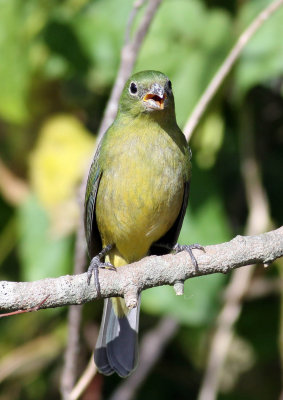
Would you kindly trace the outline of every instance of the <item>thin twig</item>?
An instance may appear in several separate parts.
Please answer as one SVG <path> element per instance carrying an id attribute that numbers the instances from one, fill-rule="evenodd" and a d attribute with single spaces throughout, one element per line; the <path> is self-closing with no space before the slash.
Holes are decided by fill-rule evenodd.
<path id="1" fill-rule="evenodd" d="M 58 330 L 53 330 L 49 334 L 35 338 L 22 345 L 18 346 L 14 349 L 6 348 L 4 354 L 4 347 L 2 344 L 0 363 L 0 384 L 7 380 L 14 380 L 14 382 L 23 382 L 26 375 L 31 373 L 32 371 L 39 376 L 44 368 L 52 361 L 59 358 L 62 353 L 64 346 L 64 339 L 60 333 L 60 326 Z M 1 388 L 1 400 L 7 399 L 3 392 L 3 385 Z"/>
<path id="2" fill-rule="evenodd" d="M 68 397 L 68 400 L 77 400 L 84 392 L 89 385 L 93 378 L 96 374 L 97 370 L 93 359 L 93 353 L 86 368 L 78 381 L 72 390 Z"/>
<path id="3" fill-rule="evenodd" d="M 70 306 L 68 313 L 68 335 L 67 344 L 64 357 L 64 363 L 61 376 L 60 389 L 63 400 L 67 399 L 74 385 L 77 378 L 77 372 L 78 358 L 80 351 L 80 333 L 82 306 Z M 84 232 L 83 219 L 82 214 L 81 216 L 77 231 L 75 248 L 74 271 L 75 274 L 80 274 L 84 272 L 86 261 L 86 249 Z M 83 203 L 80 199 L 84 196 L 81 192 L 85 189 L 81 184 L 78 201 L 81 211 Z"/>
<path id="4" fill-rule="evenodd" d="M 25 313 L 32 312 L 40 310 L 42 306 L 48 298 L 51 295 L 48 295 L 37 305 L 33 307 L 25 309 L 22 309 L 15 311 L 2 314 L 0 314 L 0 318 L 6 317 L 19 314 Z"/>
<path id="5" fill-rule="evenodd" d="M 133 5 L 133 7 L 131 11 L 127 22 L 124 39 L 124 46 L 130 44 L 131 38 L 131 31 L 133 27 L 134 22 L 137 14 L 139 10 L 144 4 L 147 1 L 145 0 L 136 0 Z"/>
<path id="6" fill-rule="evenodd" d="M 195 107 L 186 124 L 184 130 L 185 135 L 188 141 L 197 126 L 200 119 L 203 115 L 208 105 L 232 68 L 235 62 L 246 45 L 255 33 L 271 15 L 277 11 L 283 4 L 283 0 L 276 0 L 270 4 L 258 15 L 241 35 L 225 60 L 203 94 Z"/>
<path id="7" fill-rule="evenodd" d="M 124 45 L 121 54 L 121 60 L 117 77 L 110 96 L 100 127 L 98 134 L 98 141 L 100 140 L 106 130 L 111 124 L 115 117 L 117 112 L 119 99 L 125 84 L 131 74 L 144 38 L 148 31 L 151 23 L 162 0 L 149 0 L 144 15 L 138 28 L 132 40 L 130 40 L 130 33 L 135 15 L 138 9 L 145 1 L 136 1 L 134 4 L 134 8 L 130 16 L 127 26 Z"/>
<path id="8" fill-rule="evenodd" d="M 68 317 L 68 339 L 66 349 L 65 348 L 64 364 L 61 377 L 61 383 L 60 388 L 62 396 L 62 399 L 69 400 L 69 395 L 75 383 L 77 376 L 78 357 L 80 353 L 80 330 L 81 320 L 82 306 L 71 306 L 69 310 Z"/>
<path id="9" fill-rule="evenodd" d="M 30 188 L 26 182 L 15 175 L 4 163 L 0 158 L 0 192 L 5 200 L 11 204 L 17 206 L 25 201 L 30 192 Z"/>

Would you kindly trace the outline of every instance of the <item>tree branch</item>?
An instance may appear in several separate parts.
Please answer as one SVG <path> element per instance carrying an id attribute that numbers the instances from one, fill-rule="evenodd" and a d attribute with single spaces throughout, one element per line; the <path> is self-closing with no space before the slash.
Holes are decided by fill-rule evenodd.
<path id="1" fill-rule="evenodd" d="M 124 297 L 128 307 L 136 306 L 138 292 L 148 288 L 164 285 L 172 285 L 176 282 L 199 276 L 216 273 L 226 273 L 238 267 L 255 263 L 263 263 L 267 265 L 283 255 L 283 226 L 276 230 L 256 236 L 237 236 L 233 240 L 221 244 L 206 246 L 204 251 L 194 250 L 198 260 L 199 268 L 195 269 L 188 254 L 183 252 L 176 255 L 154 256 L 147 257 L 140 261 L 119 268 L 115 271 L 100 270 L 99 275 L 102 298 L 118 296 Z M 76 304 L 82 304 L 98 298 L 94 284 L 87 285 L 87 273 L 77 275 L 52 278 L 31 282 L 12 282 L 4 281 L 0 282 L 0 310 L 12 310 L 32 308 L 49 295 L 41 308 L 48 308 Z"/>

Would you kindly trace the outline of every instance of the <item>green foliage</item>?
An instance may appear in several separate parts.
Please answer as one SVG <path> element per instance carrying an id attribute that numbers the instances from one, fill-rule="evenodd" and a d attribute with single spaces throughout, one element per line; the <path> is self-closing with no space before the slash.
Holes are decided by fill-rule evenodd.
<path id="1" fill-rule="evenodd" d="M 172 288 L 167 286 L 152 289 L 144 292 L 142 296 L 142 310 L 143 310 L 151 314 L 164 315 L 168 314 L 175 318 L 181 323 L 192 326 L 197 326 L 206 324 L 212 320 L 216 313 L 219 298 L 218 297 L 220 291 L 223 283 L 223 276 L 217 275 L 206 277 L 198 277 L 186 282 L 185 285 L 184 296 L 180 297 L 176 296 Z"/>
<path id="2" fill-rule="evenodd" d="M 272 78 L 276 79 L 282 73 L 283 57 L 282 41 L 283 29 L 282 18 L 283 20 L 283 9 L 281 9 L 272 17 L 272 21 L 266 24 L 258 31 L 247 45 L 243 52 L 236 72 L 235 81 L 236 90 L 240 96 L 244 96 L 250 88 L 262 82 L 270 81 Z M 239 28 L 242 30 L 264 7 L 267 1 L 262 0 L 248 3 L 242 9 L 239 18 Z"/>
<path id="3" fill-rule="evenodd" d="M 19 253 L 22 264 L 21 280 L 28 281 L 42 279 L 49 276 L 54 277 L 64 275 L 70 270 L 71 260 L 71 254 L 72 246 L 70 237 L 57 238 L 52 236 L 49 230 L 49 225 L 46 213 L 33 196 L 20 206 L 18 215 L 19 223 L 19 233 L 20 237 L 19 244 Z"/>
<path id="4" fill-rule="evenodd" d="M 0 6 L 0 50 L 2 61 L 0 64 L 0 75 L 2 78 L 0 81 L 0 112 L 5 119 L 17 122 L 24 120 L 27 115 L 27 106 L 26 104 L 28 89 L 30 82 L 30 67 L 28 59 L 28 50 L 29 44 L 26 39 L 22 23 L 22 2 L 18 1 L 1 1 Z M 19 62 L 21 67 L 19 69 Z"/>
<path id="5" fill-rule="evenodd" d="M 181 126 L 184 124 L 200 95 L 227 54 L 233 42 L 232 37 L 232 27 L 229 15 L 220 9 L 208 10 L 202 2 L 194 0 L 186 2 L 175 1 L 163 3 L 159 12 L 155 19 L 150 32 L 145 41 L 136 68 L 137 70 L 150 69 L 160 70 L 168 74 L 172 80 L 176 103 L 176 109 L 177 119 Z"/>

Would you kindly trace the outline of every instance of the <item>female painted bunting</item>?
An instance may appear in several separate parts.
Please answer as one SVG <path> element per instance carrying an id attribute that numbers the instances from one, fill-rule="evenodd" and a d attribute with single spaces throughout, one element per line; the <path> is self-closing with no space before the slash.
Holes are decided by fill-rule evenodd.
<path id="1" fill-rule="evenodd" d="M 185 138 L 176 121 L 171 81 L 163 73 L 155 71 L 144 71 L 133 75 L 127 82 L 121 96 L 118 112 L 115 120 L 104 136 L 97 150 L 89 173 L 85 201 L 85 229 L 89 255 L 91 259 L 88 275 L 89 282 L 94 271 L 97 289 L 99 294 L 98 268 L 103 267 L 114 268 L 137 261 L 149 254 L 165 254 L 173 250 L 178 251 L 187 250 L 196 266 L 197 264 L 192 252 L 192 248 L 203 248 L 199 245 L 181 246 L 176 244 L 187 206 L 191 173 L 190 150 Z M 123 298 L 105 299 L 102 322 L 94 356 L 98 370 L 107 376 L 115 372 L 122 377 L 128 376 L 135 368 L 137 361 L 137 338 L 139 319 L 139 306 L 129 311 Z"/>

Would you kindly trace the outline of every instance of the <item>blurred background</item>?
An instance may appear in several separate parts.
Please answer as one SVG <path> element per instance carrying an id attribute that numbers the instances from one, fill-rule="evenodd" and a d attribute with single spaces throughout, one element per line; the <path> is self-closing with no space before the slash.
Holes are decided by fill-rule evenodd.
<path id="1" fill-rule="evenodd" d="M 0 0 L 0 280 L 27 281 L 73 273 L 76 229 L 79 221 L 78 190 L 95 148 L 96 135 L 118 70 L 126 25 L 133 5 L 133 0 L 48 0 Z M 170 286 L 143 291 L 140 336 L 151 335 L 164 347 L 152 362 L 153 366 L 129 397 L 120 398 L 174 399 L 266 400 L 279 399 L 282 388 L 283 338 L 282 277 L 283 263 L 281 258 L 268 269 L 249 267 L 228 276 L 215 274 L 186 281 L 184 296 L 177 297 Z M 188 210 L 180 237 L 180 243 L 214 244 L 229 240 L 238 234 L 256 234 L 283 225 L 283 11 L 282 7 L 261 28 L 247 45 L 235 66 L 216 95 L 190 142 L 193 153 L 193 176 Z M 139 53 L 134 71 L 156 69 L 166 73 L 172 81 L 176 104 L 177 119 L 180 127 L 184 126 L 195 104 L 242 31 L 270 1 L 263 0 L 164 0 L 157 12 Z M 67 307 L 0 319 L 0 400 L 24 399 L 60 399 L 60 381 L 67 342 Z M 102 312 L 102 300 L 83 307 L 77 377 L 85 369 L 94 346 Z M 96 375 L 81 399 L 117 398 L 122 382 L 117 376 L 105 377 Z M 142 7 L 134 23 L 134 31 L 145 11 Z M 218 354 L 223 354 L 223 362 L 213 363 Z"/>

